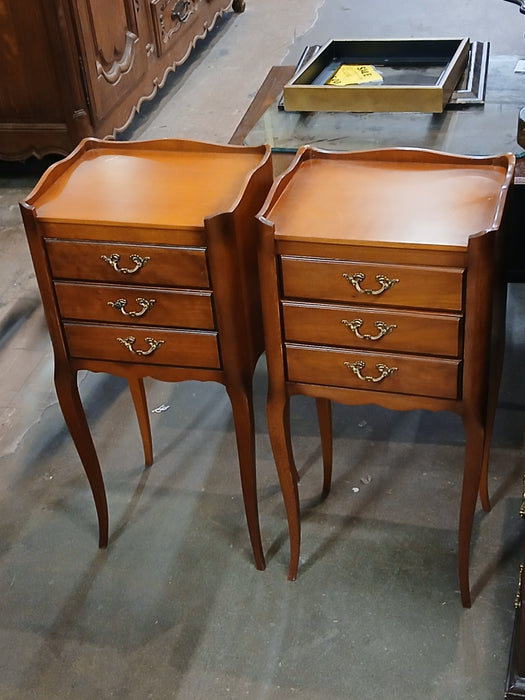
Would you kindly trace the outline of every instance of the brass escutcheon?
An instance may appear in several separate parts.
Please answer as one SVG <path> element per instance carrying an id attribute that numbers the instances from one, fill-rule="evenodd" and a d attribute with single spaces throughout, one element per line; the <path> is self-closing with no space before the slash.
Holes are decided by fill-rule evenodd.
<path id="1" fill-rule="evenodd" d="M 173 9 L 171 13 L 171 18 L 173 22 L 177 20 L 181 23 L 186 21 L 190 14 L 190 4 L 189 0 L 178 0 Z"/>
<path id="2" fill-rule="evenodd" d="M 359 293 L 367 295 L 379 295 L 391 288 L 394 284 L 399 282 L 399 279 L 395 278 L 390 279 L 386 276 L 381 274 L 376 275 L 375 279 L 380 284 L 380 288 L 375 290 L 369 289 L 364 289 L 360 286 L 365 278 L 365 274 L 361 272 L 357 272 L 352 275 L 345 273 L 342 275 Z"/>
<path id="3" fill-rule="evenodd" d="M 345 361 L 344 363 L 345 367 L 350 370 L 362 381 L 377 383 L 380 382 L 395 372 L 399 368 L 395 367 L 389 367 L 381 363 L 377 363 L 376 366 L 380 374 L 378 377 L 374 377 L 365 375 L 362 375 L 361 370 L 363 370 L 365 366 L 365 361 L 359 360 L 352 363 Z"/>
<path id="4" fill-rule="evenodd" d="M 151 258 L 146 256 L 143 257 L 137 254 L 130 254 L 129 257 L 131 261 L 136 264 L 134 268 L 119 268 L 118 264 L 120 260 L 120 254 L 114 253 L 108 256 L 101 255 L 101 259 L 108 263 L 115 271 L 125 274 L 132 274 L 140 270 Z"/>
<path id="5" fill-rule="evenodd" d="M 156 340 L 150 337 L 146 337 L 145 341 L 149 346 L 149 350 L 145 350 L 135 349 L 133 346 L 137 339 L 133 336 L 129 336 L 125 338 L 116 337 L 116 339 L 121 343 L 133 354 L 141 356 L 146 356 L 150 355 L 158 349 L 165 341 L 161 340 Z"/>
<path id="6" fill-rule="evenodd" d="M 371 334 L 361 334 L 359 329 L 363 324 L 363 319 L 354 319 L 350 321 L 344 319 L 340 322 L 347 327 L 358 338 L 364 340 L 376 341 L 388 334 L 398 326 L 395 324 L 388 324 L 380 320 L 374 322 L 374 326 L 378 329 L 379 333 L 373 337 Z"/>
<path id="7" fill-rule="evenodd" d="M 127 300 L 122 298 L 115 301 L 108 301 L 107 304 L 113 307 L 115 310 L 120 311 L 124 315 L 130 317 L 141 317 L 154 305 L 155 301 L 154 299 L 150 300 L 146 300 L 145 298 L 140 297 L 135 299 L 139 306 L 142 307 L 140 311 L 126 311 L 125 307 L 127 303 Z"/>

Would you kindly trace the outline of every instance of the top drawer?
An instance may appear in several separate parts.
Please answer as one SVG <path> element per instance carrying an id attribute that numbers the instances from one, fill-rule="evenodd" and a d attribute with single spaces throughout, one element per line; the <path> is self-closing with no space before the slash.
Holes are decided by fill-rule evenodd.
<path id="1" fill-rule="evenodd" d="M 425 267 L 382 264 L 300 257 L 281 256 L 283 294 L 288 298 L 347 302 L 396 307 L 421 308 L 440 310 L 461 311 L 463 303 L 463 286 L 464 270 L 457 268 Z"/>
<path id="2" fill-rule="evenodd" d="M 64 241 L 53 239 L 46 239 L 46 246 L 53 278 L 80 281 L 99 281 L 131 284 L 202 288 L 209 288 L 210 284 L 208 275 L 205 248 L 137 245 Z"/>

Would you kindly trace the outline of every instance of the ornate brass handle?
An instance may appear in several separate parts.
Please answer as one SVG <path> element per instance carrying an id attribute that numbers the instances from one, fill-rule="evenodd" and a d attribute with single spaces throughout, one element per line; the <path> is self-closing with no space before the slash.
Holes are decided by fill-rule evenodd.
<path id="1" fill-rule="evenodd" d="M 351 275 L 344 273 L 342 275 L 359 293 L 367 295 L 379 295 L 391 288 L 394 284 L 399 282 L 399 279 L 395 278 L 390 279 L 384 275 L 380 274 L 376 275 L 375 279 L 380 284 L 380 288 L 375 290 L 369 289 L 364 289 L 359 285 L 365 280 L 365 273 L 358 272 Z"/>
<path id="2" fill-rule="evenodd" d="M 131 353 L 141 356 L 146 356 L 150 355 L 158 349 L 165 341 L 160 340 L 156 340 L 150 337 L 145 337 L 145 342 L 149 345 L 149 349 L 145 350 L 135 349 L 133 346 L 137 339 L 133 336 L 129 336 L 125 338 L 117 337 L 117 340 L 123 344 Z"/>
<path id="3" fill-rule="evenodd" d="M 140 317 L 144 315 L 155 303 L 155 299 L 148 300 L 144 298 L 140 297 L 135 299 L 139 306 L 142 307 L 140 311 L 126 311 L 125 308 L 127 301 L 126 299 L 118 299 L 115 301 L 108 301 L 107 304 L 111 306 L 116 310 L 121 312 L 123 315 L 131 317 Z"/>
<path id="4" fill-rule="evenodd" d="M 395 372 L 399 368 L 395 367 L 389 367 L 381 363 L 376 364 L 376 367 L 381 374 L 377 377 L 367 376 L 361 374 L 361 370 L 365 368 L 365 362 L 360 360 L 352 363 L 344 361 L 344 365 L 350 370 L 362 381 L 372 382 L 375 383 L 380 382 Z"/>
<path id="5" fill-rule="evenodd" d="M 102 255 L 101 259 L 108 263 L 115 271 L 125 274 L 133 274 L 142 268 L 151 257 L 143 257 L 137 254 L 130 254 L 129 257 L 131 261 L 136 264 L 134 268 L 119 268 L 118 264 L 120 260 L 120 254 L 114 253 L 109 256 Z"/>
<path id="6" fill-rule="evenodd" d="M 189 0 L 178 0 L 173 9 L 171 13 L 171 17 L 172 21 L 178 20 L 180 22 L 186 21 L 189 16 L 190 12 L 189 13 L 190 4 Z"/>
<path id="7" fill-rule="evenodd" d="M 354 319 L 351 321 L 344 320 L 340 321 L 351 331 L 354 333 L 357 338 L 364 340 L 376 341 L 388 334 L 397 327 L 396 324 L 387 324 L 383 321 L 379 320 L 374 322 L 374 326 L 378 329 L 379 333 L 373 337 L 371 334 L 361 334 L 359 329 L 363 324 L 363 319 Z"/>

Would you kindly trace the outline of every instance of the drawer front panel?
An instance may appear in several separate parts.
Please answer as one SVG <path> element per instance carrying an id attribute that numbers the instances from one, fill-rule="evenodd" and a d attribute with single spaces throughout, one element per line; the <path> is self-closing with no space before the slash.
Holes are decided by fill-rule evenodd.
<path id="1" fill-rule="evenodd" d="M 163 326 L 193 329 L 213 330 L 215 326 L 212 304 L 212 293 L 204 291 L 162 289 L 150 287 L 73 283 L 67 282 L 55 282 L 55 289 L 61 316 L 66 319 L 115 323 Z"/>
<path id="2" fill-rule="evenodd" d="M 220 369 L 220 364 L 217 335 L 212 332 L 177 331 L 163 328 L 137 328 L 130 326 L 115 326 L 65 323 L 64 326 L 69 353 L 73 358 L 174 366 Z M 123 341 L 127 341 L 131 349 L 128 349 Z"/>
<path id="3" fill-rule="evenodd" d="M 206 259 L 206 252 L 204 248 L 196 248 L 135 245 L 108 243 L 77 242 L 53 240 L 45 240 L 53 278 L 60 279 L 111 282 L 130 284 L 189 287 L 194 288 L 209 288 L 209 282 Z"/>
<path id="4" fill-rule="evenodd" d="M 457 357 L 461 354 L 460 349 L 462 316 L 447 314 L 432 314 L 420 312 L 405 313 L 388 309 L 365 309 L 361 307 L 350 307 L 327 305 L 318 305 L 296 302 L 283 302 L 282 308 L 285 340 L 299 343 L 311 343 L 317 345 L 332 345 L 366 349 L 372 351 L 397 351 L 409 353 Z"/>
<path id="5" fill-rule="evenodd" d="M 336 349 L 286 344 L 287 375 L 290 381 L 349 388 L 367 391 L 376 391 L 450 399 L 456 399 L 458 395 L 459 370 L 461 364 L 459 360 L 378 353 L 353 352 Z M 353 369 L 345 364 L 352 365 L 357 362 L 363 362 L 362 366 L 357 368 L 362 378 L 371 377 L 371 380 L 361 379 Z M 385 369 L 393 370 L 388 374 Z"/>
<path id="6" fill-rule="evenodd" d="M 147 226 L 128 226 L 121 224 L 104 225 L 93 222 L 87 223 L 42 221 L 40 222 L 44 237 L 49 240 L 56 239 L 62 239 L 66 241 L 116 241 L 134 244 L 138 240 L 147 245 L 155 244 L 160 245 L 175 246 L 203 247 L 206 245 L 206 237 L 203 227 L 165 228 L 158 228 Z"/>
<path id="7" fill-rule="evenodd" d="M 461 311 L 463 302 L 463 284 L 464 270 L 455 268 L 445 268 L 389 265 L 281 256 L 283 294 L 286 298 L 309 299 L 388 306 L 442 310 Z"/>
<path id="8" fill-rule="evenodd" d="M 165 52 L 170 50 L 184 32 L 185 25 L 191 23 L 192 17 L 196 10 L 194 0 L 152 0 L 150 4 L 157 48 L 158 55 L 162 56 Z M 193 35 L 186 37 L 186 43 L 189 43 Z M 188 49 L 186 47 L 183 56 L 187 53 Z"/>

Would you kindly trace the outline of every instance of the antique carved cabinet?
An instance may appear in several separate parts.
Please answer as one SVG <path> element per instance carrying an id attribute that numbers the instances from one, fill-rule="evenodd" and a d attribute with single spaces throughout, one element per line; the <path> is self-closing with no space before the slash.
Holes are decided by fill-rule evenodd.
<path id="1" fill-rule="evenodd" d="M 185 380 L 215 381 L 224 385 L 231 401 L 238 449 L 242 489 L 250 537 L 257 568 L 265 568 L 258 523 L 255 476 L 255 442 L 252 397 L 252 374 L 263 347 L 256 250 L 256 215 L 272 183 L 270 147 L 223 146 L 189 141 L 171 140 L 115 143 L 87 138 L 66 158 L 49 168 L 21 208 L 53 346 L 55 359 L 55 384 L 60 406 L 91 485 L 98 516 L 100 547 L 108 543 L 108 512 L 103 477 L 79 395 L 76 378 L 80 369 L 119 375 L 127 379 L 134 402 L 144 447 L 146 465 L 153 463 L 152 443 L 143 377 L 175 382 Z"/>
<path id="2" fill-rule="evenodd" d="M 294 464 L 290 437 L 289 398 L 296 393 L 316 398 L 320 426 L 324 469 L 324 493 L 330 489 L 332 463 L 331 400 L 346 404 L 375 404 L 391 409 L 451 410 L 461 415 L 465 430 L 465 457 L 459 519 L 458 570 L 463 605 L 470 606 L 469 571 L 470 538 L 478 491 L 485 510 L 490 507 L 487 489 L 487 462 L 502 359 L 505 310 L 505 289 L 500 272 L 503 244 L 502 214 L 514 167 L 514 157 L 510 154 L 489 158 L 471 158 L 415 149 L 390 149 L 339 154 L 302 146 L 289 169 L 275 182 L 261 213 L 260 272 L 269 384 L 267 412 L 269 433 L 286 506 L 291 546 L 289 578 L 296 578 L 299 560 L 300 530 L 298 474 Z"/>
<path id="3" fill-rule="evenodd" d="M 94 136 L 102 138 L 113 135 L 128 125 L 142 100 L 152 98 L 164 83 L 168 72 L 185 61 L 199 38 L 204 38 L 219 16 L 230 8 L 242 12 L 245 0 L 110 0 L 38 0 L 28 3 L 17 0 L 0 0 L 0 65 L 2 76 L 0 83 L 0 159 L 15 160 L 52 153 L 67 154 L 83 137 Z"/>

